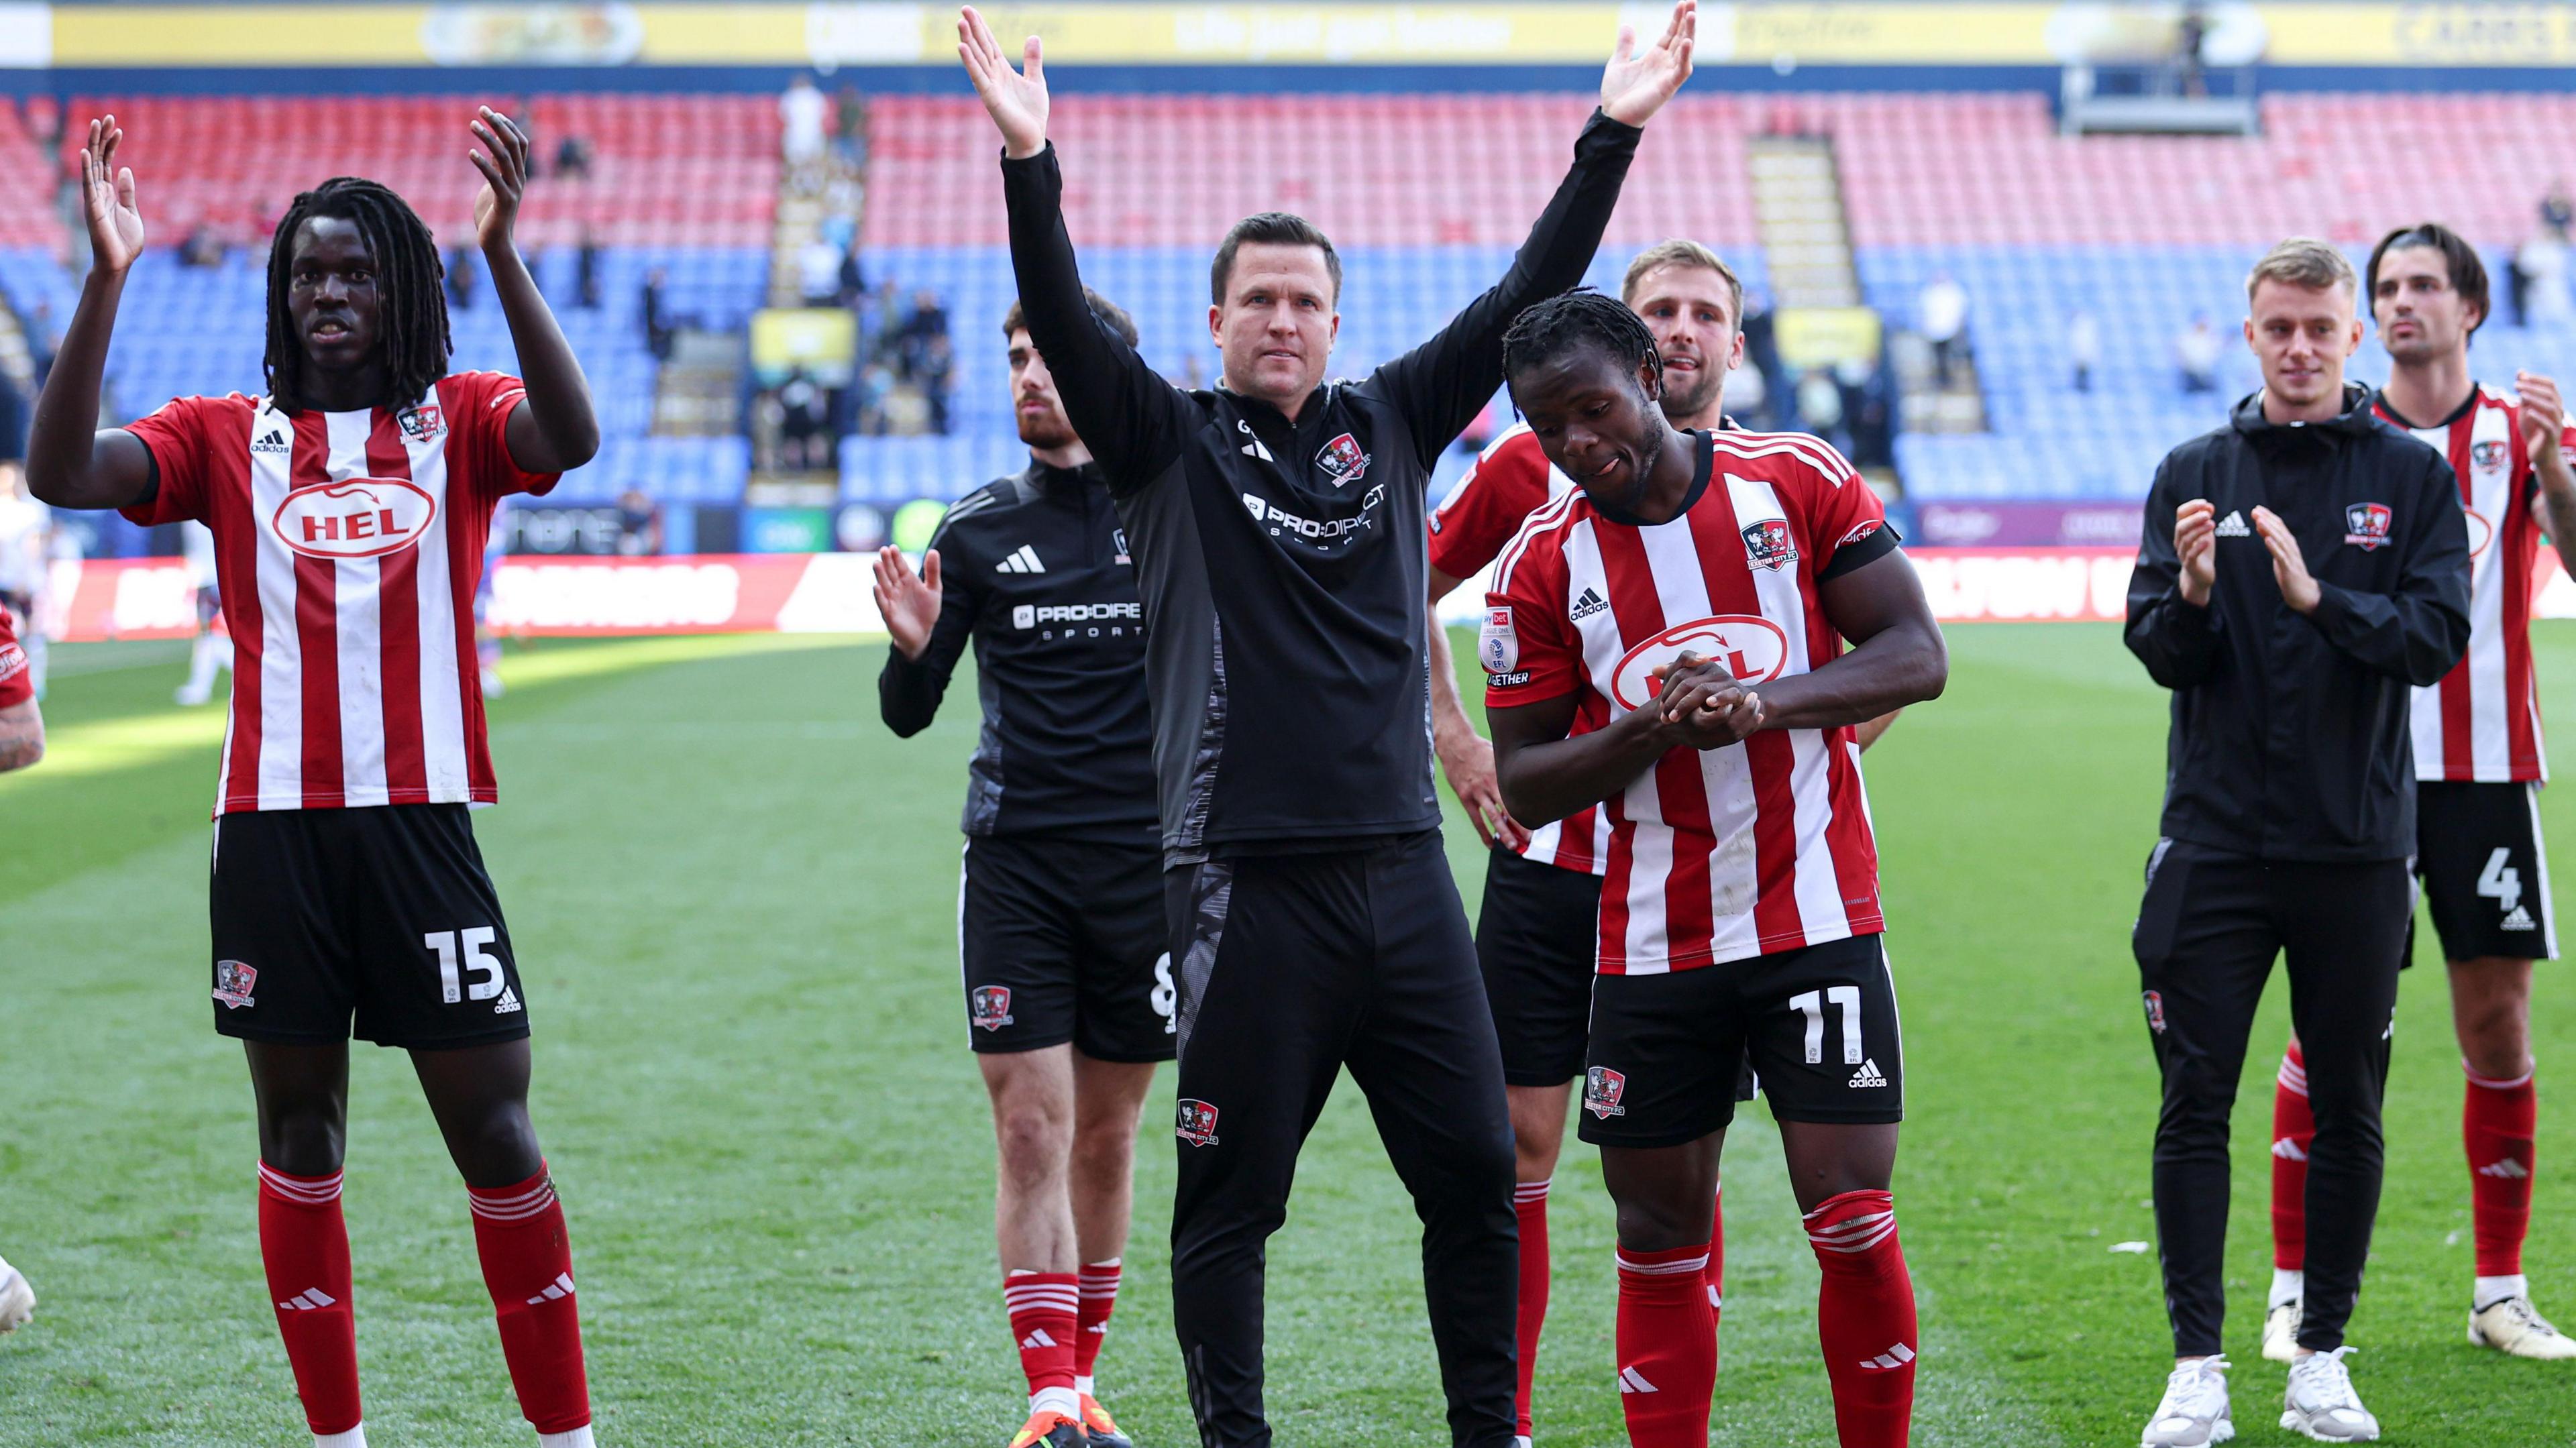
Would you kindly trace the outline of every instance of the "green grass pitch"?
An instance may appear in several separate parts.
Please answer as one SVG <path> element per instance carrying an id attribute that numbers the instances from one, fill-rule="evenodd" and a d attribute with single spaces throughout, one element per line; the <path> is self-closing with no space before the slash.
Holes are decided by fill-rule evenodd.
<path id="1" fill-rule="evenodd" d="M 520 949 L 538 1041 L 537 1120 L 570 1212 L 603 1445 L 999 1445 L 1022 1415 L 990 1242 L 990 1120 L 963 1040 L 954 957 L 955 821 L 976 696 L 963 682 L 928 735 L 899 743 L 874 718 L 879 644 L 758 639 L 554 644 L 516 655 L 492 732 L 506 803 L 477 822 Z M 2107 627 L 2004 626 L 1955 630 L 1949 696 L 1910 714 L 1868 761 L 1909 1047 L 1910 1115 L 1896 1189 L 1924 1320 L 1917 1444 L 2131 1444 L 2168 1366 L 2155 1258 L 2113 1248 L 2153 1237 L 2146 1201 L 2155 1087 L 2126 937 L 2155 828 L 2165 704 Z M 0 784 L 0 1243 L 44 1297 L 34 1323 L 0 1342 L 0 1444 L 283 1445 L 306 1441 L 256 1258 L 250 1099 L 238 1051 L 208 1029 L 203 881 L 219 711 L 174 711 L 177 646 L 107 645 L 58 652 L 52 761 Z M 2462 1338 L 2471 1259 L 2457 1068 L 2439 965 L 2409 972 L 2396 1034 L 2387 1195 L 2354 1338 L 2356 1380 L 2396 1445 L 2556 1446 L 2576 1430 L 2576 1372 L 2472 1351 Z M 527 1443 L 510 1397 L 458 1187 L 400 1056 L 357 1056 L 347 1194 L 369 1422 L 383 1448 Z M 1445 1444 L 1420 1299 L 1412 1215 L 1347 1087 L 1316 1129 L 1270 1271 L 1270 1408 L 1287 1445 Z M 1726 1154 L 1729 1285 L 1714 1435 L 1719 1444 L 1829 1445 L 1830 1411 L 1812 1334 L 1814 1278 L 1764 1112 L 1752 1108 Z M 1590 1152 L 1571 1143 L 1555 1194 L 1555 1307 L 1538 1377 L 1542 1444 L 1623 1442 L 1611 1363 L 1610 1214 Z M 1170 1329 L 1163 1249 L 1172 1160 L 1169 1073 L 1148 1112 L 1127 1292 L 1102 1367 L 1105 1397 L 1145 1448 L 1192 1441 Z M 2272 992 L 2238 1111 L 2229 1334 L 2242 1443 L 2274 1444 L 2281 1370 L 2255 1357 L 2266 1248 L 2268 1081 L 2286 1010 Z M 2576 1115 L 2556 1088 L 2575 1069 L 2576 995 L 2562 966 L 2542 968 L 2536 1026 L 2546 1096 L 2531 1260 L 2540 1305 L 2576 1319 Z M 2538 652 L 2550 717 L 2576 720 L 2576 626 L 2543 624 Z M 2543 800 L 2567 879 L 2576 803 L 2563 785 Z M 1471 835 L 1452 828 L 1453 859 L 1472 906 L 1482 866 Z"/>

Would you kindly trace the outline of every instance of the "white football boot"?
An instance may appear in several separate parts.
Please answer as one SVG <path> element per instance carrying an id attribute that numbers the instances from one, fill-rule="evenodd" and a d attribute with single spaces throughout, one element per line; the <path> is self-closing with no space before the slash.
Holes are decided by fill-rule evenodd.
<path id="1" fill-rule="evenodd" d="M 4 1260 L 0 1260 L 0 1333 L 6 1333 L 30 1320 L 37 1298 L 26 1278 Z"/>
<path id="2" fill-rule="evenodd" d="M 2342 1443 L 2377 1441 L 2380 1425 L 2361 1403 L 2342 1359 L 2356 1349 L 2346 1346 L 2327 1352 L 2313 1352 L 2291 1365 L 2280 1426 L 2316 1441 Z"/>
<path id="3" fill-rule="evenodd" d="M 2214 1356 L 2176 1365 L 2169 1376 L 2167 1387 L 2156 1411 L 2141 1435 L 2141 1448 L 2206 1448 L 2231 1441 L 2236 1434 L 2231 1419 L 2224 1371 L 2231 1366 L 2224 1357 Z"/>
<path id="4" fill-rule="evenodd" d="M 2267 1311 L 2262 1330 L 2261 1356 L 2266 1360 L 2287 1364 L 2296 1361 L 2296 1339 L 2302 1317 L 2302 1301 L 2295 1298 L 2288 1301 L 2272 1305 Z"/>
<path id="5" fill-rule="evenodd" d="M 2537 1313 L 2527 1296 L 2517 1295 L 2498 1300 L 2470 1315 L 2467 1338 L 2472 1345 L 2492 1348 L 2513 1356 L 2549 1360 L 2576 1359 L 2576 1339 L 2570 1339 Z"/>

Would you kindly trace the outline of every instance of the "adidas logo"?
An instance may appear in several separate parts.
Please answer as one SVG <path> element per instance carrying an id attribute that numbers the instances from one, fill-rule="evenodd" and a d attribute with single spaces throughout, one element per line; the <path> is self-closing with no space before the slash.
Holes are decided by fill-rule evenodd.
<path id="1" fill-rule="evenodd" d="M 1654 1393 L 1660 1390 L 1644 1378 L 1634 1366 L 1623 1368 L 1618 1376 L 1619 1391 L 1623 1394 L 1640 1393 Z"/>
<path id="2" fill-rule="evenodd" d="M 523 1008 L 513 989 L 506 987 L 494 1008 L 496 1014 L 519 1013 Z"/>
<path id="3" fill-rule="evenodd" d="M 562 1300 L 574 1296 L 574 1282 L 567 1271 L 561 1274 L 538 1294 L 527 1298 L 528 1305 L 540 1305 L 547 1302 Z"/>
<path id="4" fill-rule="evenodd" d="M 2530 1177 L 2530 1171 L 2515 1160 L 2508 1158 L 2477 1168 L 2477 1175 L 2500 1180 L 2518 1180 Z"/>
<path id="5" fill-rule="evenodd" d="M 252 451 L 256 453 L 283 453 L 291 451 L 291 444 L 287 435 L 283 430 L 274 428 L 251 444 Z"/>
<path id="6" fill-rule="evenodd" d="M 1916 1353 L 1906 1345 L 1899 1343 L 1879 1355 L 1863 1361 L 1861 1366 L 1868 1369 L 1891 1370 L 1903 1367 L 1915 1359 Z"/>
<path id="7" fill-rule="evenodd" d="M 1019 1349 L 1026 1350 L 1057 1346 L 1056 1340 L 1043 1328 L 1039 1328 L 1018 1343 Z"/>
<path id="8" fill-rule="evenodd" d="M 1875 1065 L 1874 1058 L 1866 1061 L 1848 1082 L 1849 1088 L 1882 1088 L 1888 1085 L 1888 1080 Z"/>
<path id="9" fill-rule="evenodd" d="M 1041 574 L 1047 571 L 1031 545 L 1023 544 L 997 565 L 997 571 L 1010 574 Z"/>
<path id="10" fill-rule="evenodd" d="M 1239 450 L 1243 455 L 1253 457 L 1266 462 L 1272 462 L 1276 460 L 1263 444 L 1256 440 L 1245 445 Z"/>
<path id="11" fill-rule="evenodd" d="M 2537 925 L 2526 907 L 2516 906 L 2504 915 L 2500 928 L 2505 930 L 2524 931 L 2535 930 Z"/>
<path id="12" fill-rule="evenodd" d="M 2291 1138 L 2282 1138 L 2274 1142 L 2271 1148 L 2271 1155 L 2280 1160 L 2297 1162 L 2308 1160 L 2308 1154 Z"/>
<path id="13" fill-rule="evenodd" d="M 278 1303 L 280 1310 L 316 1310 L 335 1305 L 338 1300 L 321 1289 L 313 1288 L 297 1294 L 294 1298 Z"/>
<path id="14" fill-rule="evenodd" d="M 2229 514 L 2216 525 L 2215 536 L 2221 538 L 2244 538 L 2252 536 L 2252 532 L 2240 511 L 2231 510 Z"/>
<path id="15" fill-rule="evenodd" d="M 1609 606 L 1594 589 L 1587 587 L 1576 601 L 1570 611 L 1570 621 L 1577 622 L 1606 610 Z"/>

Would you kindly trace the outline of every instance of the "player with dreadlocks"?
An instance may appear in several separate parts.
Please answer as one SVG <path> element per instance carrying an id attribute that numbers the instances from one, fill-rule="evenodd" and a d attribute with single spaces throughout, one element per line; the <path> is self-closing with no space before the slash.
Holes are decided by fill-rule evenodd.
<path id="1" fill-rule="evenodd" d="M 1843 1448 L 1903 1448 L 1910 1428 L 1916 1317 L 1890 1195 L 1902 1086 L 1901 1046 L 1855 727 L 1942 691 L 1947 654 L 1923 592 L 1872 490 L 1831 447 L 1808 435 L 1678 430 L 1661 407 L 1666 379 L 1649 325 L 1612 297 L 1573 292 L 1528 308 L 1501 341 L 1505 381 L 1549 461 L 1577 486 L 1533 512 L 1497 560 L 1480 642 L 1500 791 L 1512 817 L 1534 827 L 1600 804 L 1611 822 L 1578 1131 L 1598 1146 L 1617 1213 L 1620 1398 L 1634 1448 L 1704 1448 L 1715 1368 L 1714 1324 L 1702 1291 L 1720 1149 L 1748 1057 L 1770 1097 L 1810 1242 L 1821 1266 L 1820 1330 Z"/>
<path id="2" fill-rule="evenodd" d="M 596 452 L 599 432 L 585 378 L 513 243 L 530 142 L 516 124 L 486 108 L 470 124 L 484 186 L 474 205 L 474 229 L 526 376 L 448 372 L 449 336 L 438 247 L 401 197 L 375 182 L 339 177 L 297 197 L 275 232 L 268 272 L 266 396 L 182 397 L 127 427 L 93 432 L 118 296 L 145 239 L 132 172 L 115 164 L 122 133 L 112 115 L 91 123 L 81 160 L 93 265 L 33 420 L 27 471 L 37 495 L 58 506 L 119 509 L 139 525 L 198 520 L 213 532 L 221 600 L 238 659 L 217 800 L 210 885 L 215 1028 L 244 1042 L 257 1105 L 259 1234 L 270 1294 L 306 1418 L 319 1444 L 363 1448 L 348 1245 L 340 1201 L 350 1038 L 406 1048 L 467 1191 L 479 1255 L 519 1403 L 545 1448 L 589 1448 L 590 1416 L 565 1220 L 526 1110 L 531 1061 L 525 988 L 466 810 L 495 801 L 470 609 L 494 510 L 506 493 L 541 493 Z"/>

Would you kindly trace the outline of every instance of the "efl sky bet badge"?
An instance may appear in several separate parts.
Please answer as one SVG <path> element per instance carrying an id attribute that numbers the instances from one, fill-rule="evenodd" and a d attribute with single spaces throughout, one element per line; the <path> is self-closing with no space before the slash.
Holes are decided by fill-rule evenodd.
<path id="1" fill-rule="evenodd" d="M 215 981 L 213 998 L 230 1008 L 254 1006 L 253 992 L 258 974 L 256 968 L 236 960 L 220 960 L 215 963 Z"/>
<path id="2" fill-rule="evenodd" d="M 2376 503 L 2357 503 L 2346 506 L 2347 532 L 2345 543 L 2371 551 L 2389 542 L 2393 516 L 2391 509 L 2385 505 Z"/>
<path id="3" fill-rule="evenodd" d="M 997 1031 L 1002 1027 L 1013 1023 L 1010 1007 L 1011 991 L 1005 986 L 981 986 L 970 991 L 970 1018 L 973 1026 L 990 1031 Z"/>
<path id="4" fill-rule="evenodd" d="M 1486 610 L 1479 640 L 1479 656 L 1488 674 L 1505 674 L 1513 671 L 1517 663 L 1518 646 L 1512 611 L 1509 607 L 1494 607 Z"/>
<path id="5" fill-rule="evenodd" d="M 1217 1144 L 1216 1127 L 1219 1109 L 1201 1099 L 1182 1098 L 1177 1103 L 1176 1136 L 1195 1147 Z"/>
<path id="6" fill-rule="evenodd" d="M 1624 1092 L 1625 1079 L 1622 1073 L 1605 1067 L 1593 1066 L 1586 1070 L 1583 1108 L 1602 1119 L 1626 1114 L 1621 1099 Z"/>
<path id="7" fill-rule="evenodd" d="M 1787 521 L 1775 518 L 1755 522 L 1741 529 L 1749 561 L 1752 565 L 1776 571 L 1795 561 L 1797 557 Z"/>
<path id="8" fill-rule="evenodd" d="M 1333 479 L 1337 486 L 1345 486 L 1360 479 L 1372 458 L 1364 453 L 1353 435 L 1346 432 L 1327 443 L 1316 458 L 1317 466 Z"/>

